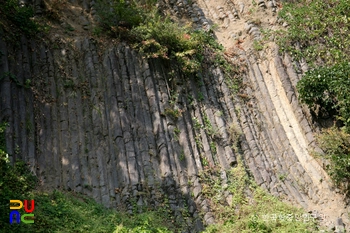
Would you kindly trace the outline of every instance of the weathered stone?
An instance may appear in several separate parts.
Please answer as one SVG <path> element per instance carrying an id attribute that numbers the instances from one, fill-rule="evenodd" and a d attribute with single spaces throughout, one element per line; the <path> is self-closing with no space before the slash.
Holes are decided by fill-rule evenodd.
<path id="1" fill-rule="evenodd" d="M 130 199 L 135 199 L 139 212 L 143 205 L 158 206 L 166 195 L 177 220 L 188 225 L 190 230 L 203 228 L 197 208 L 204 212 L 204 222 L 215 223 L 208 200 L 204 200 L 198 175 L 202 169 L 219 166 L 225 170 L 237 163 L 228 129 L 230 123 L 237 123 L 237 128 L 243 132 L 239 139 L 245 163 L 251 171 L 257 183 L 277 196 L 287 195 L 288 199 L 306 207 L 311 202 L 325 205 L 327 199 L 322 199 L 323 189 L 315 180 L 318 174 L 312 166 L 312 160 L 307 160 L 308 164 L 297 153 L 307 156 L 306 146 L 315 144 L 313 133 L 304 111 L 298 103 L 295 87 L 300 78 L 301 71 L 305 72 L 305 61 L 298 63 L 287 57 L 282 59 L 274 53 L 275 61 L 262 61 L 243 53 L 240 58 L 247 66 L 247 75 L 242 75 L 246 88 L 243 93 L 249 96 L 244 99 L 233 98 L 223 73 L 218 69 L 204 68 L 204 74 L 198 74 L 198 81 L 193 79 L 171 81 L 168 74 L 172 71 L 176 78 L 181 74 L 171 66 L 167 68 L 159 59 L 146 60 L 124 44 L 101 51 L 92 39 L 76 39 L 73 49 L 62 42 L 58 50 L 21 39 L 20 46 L 17 50 L 0 40 L 0 73 L 12 72 L 17 74 L 20 84 L 35 77 L 33 89 L 26 90 L 19 88 L 7 76 L 0 81 L 0 120 L 10 121 L 7 131 L 6 144 L 12 160 L 21 158 L 30 163 L 44 184 L 53 187 L 59 187 L 85 193 L 107 206 L 118 206 L 123 204 L 129 212 L 133 211 Z M 194 22 L 210 29 L 209 21 L 219 17 L 224 21 L 224 28 L 239 15 L 234 4 L 218 8 L 219 16 L 211 9 L 207 20 L 204 11 L 196 3 L 189 7 L 187 1 L 179 1 L 173 10 L 191 17 Z M 248 21 L 244 29 L 255 38 L 261 36 L 259 28 Z M 187 202 L 191 220 L 185 221 L 181 213 Z M 85 30 L 89 29 L 90 23 L 83 17 L 77 17 Z M 232 203 L 232 194 L 225 190 L 225 197 L 228 204 Z M 35 128 L 28 132 L 22 125 L 27 122 Z M 221 177 L 224 190 L 228 182 L 223 172 Z M 238 38 L 240 32 L 229 32 L 230 37 Z M 239 12 L 244 12 L 244 3 L 238 3 Z M 24 152 L 21 156 L 14 149 L 17 145 Z M 194 116 L 202 126 L 198 128 L 193 121 Z M 91 0 L 90 5 L 93 15 L 95 2 Z M 278 176 L 288 174 L 283 181 Z M 274 3 L 269 1 L 268 6 L 274 8 Z M 209 132 L 209 124 L 215 132 Z M 292 140 L 301 143 L 295 145 Z M 303 134 L 296 134 L 298 129 Z M 259 1 L 260 6 L 265 1 Z"/>

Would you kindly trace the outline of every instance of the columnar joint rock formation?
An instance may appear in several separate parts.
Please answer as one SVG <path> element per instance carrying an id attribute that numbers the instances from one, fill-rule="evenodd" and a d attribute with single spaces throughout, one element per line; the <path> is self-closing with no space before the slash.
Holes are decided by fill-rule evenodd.
<path id="1" fill-rule="evenodd" d="M 246 1 L 227 1 L 214 8 L 211 1 L 184 1 L 167 1 L 175 15 L 189 18 L 200 27 L 208 29 L 216 22 L 222 31 L 217 32 L 218 39 L 227 47 L 234 47 L 239 60 L 244 62 L 247 72 L 241 74 L 244 86 L 240 93 L 244 98 L 233 96 L 222 71 L 216 67 L 203 65 L 205 72 L 198 72 L 197 77 L 186 77 L 174 67 L 159 60 L 145 60 L 124 43 L 110 44 L 102 49 L 95 40 L 87 38 L 76 38 L 69 40 L 58 35 L 52 43 L 40 44 L 22 37 L 18 47 L 0 40 L 0 74 L 4 76 L 0 83 L 0 120 L 10 123 L 6 133 L 6 145 L 12 161 L 22 159 L 29 163 L 44 187 L 72 190 L 89 195 L 106 206 L 125 210 L 130 212 L 141 211 L 143 207 L 156 207 L 167 201 L 178 223 L 186 226 L 186 231 L 200 231 L 204 225 L 215 222 L 208 201 L 203 198 L 199 174 L 205 169 L 213 166 L 220 167 L 224 171 L 236 165 L 238 156 L 234 147 L 238 139 L 230 135 L 230 126 L 234 127 L 243 134 L 240 140 L 244 162 L 258 184 L 273 194 L 311 211 L 327 215 L 325 222 L 335 222 L 340 217 L 349 226 L 345 207 L 341 196 L 334 192 L 329 180 L 322 168 L 310 155 L 308 148 L 318 149 L 313 135 L 317 128 L 311 121 L 307 110 L 301 107 L 297 99 L 296 84 L 307 67 L 306 63 L 293 61 L 288 55 L 280 56 L 276 47 L 272 46 L 259 53 L 249 50 L 250 41 L 261 38 L 260 26 L 246 15 L 253 3 Z M 258 1 L 258 8 L 271 17 L 277 5 L 275 1 Z M 95 1 L 80 1 L 85 10 L 93 13 Z M 192 221 L 187 221 L 182 214 L 186 205 Z M 244 41 L 241 46 L 236 40 Z M 200 218 L 200 211 L 204 217 Z"/>
<path id="2" fill-rule="evenodd" d="M 0 49 L 4 54 L 1 59 L 1 73 L 7 73 L 1 83 L 1 120 L 10 123 L 7 132 L 7 147 L 12 160 L 22 159 L 28 162 L 44 187 L 62 188 L 87 194 L 108 207 L 125 208 L 130 212 L 136 211 L 132 203 L 136 202 L 138 207 L 146 206 L 157 207 L 166 197 L 171 208 L 179 219 L 182 218 L 180 209 L 185 205 L 189 207 L 193 221 L 187 226 L 191 229 L 202 229 L 202 224 L 198 214 L 198 208 L 206 210 L 204 221 L 210 224 L 214 221 L 206 202 L 201 196 L 201 187 L 198 176 L 205 166 L 219 166 L 226 170 L 236 164 L 236 156 L 232 148 L 226 126 L 232 120 L 230 114 L 235 114 L 220 70 L 214 68 L 199 79 L 190 78 L 181 78 L 181 73 L 175 73 L 176 83 L 169 83 L 169 74 L 174 67 L 167 69 L 158 61 L 144 60 L 126 45 L 122 44 L 112 46 L 101 54 L 94 40 L 84 39 L 69 43 L 63 41 L 58 49 L 22 38 L 20 47 L 14 47 L 2 41 Z M 223 94 L 220 86 L 225 86 L 227 103 L 219 100 Z M 211 131 L 203 130 L 210 125 Z"/>

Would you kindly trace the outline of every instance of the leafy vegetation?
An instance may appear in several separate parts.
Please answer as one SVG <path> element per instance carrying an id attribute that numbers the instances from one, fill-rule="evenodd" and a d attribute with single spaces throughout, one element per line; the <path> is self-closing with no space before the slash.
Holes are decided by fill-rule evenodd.
<path id="1" fill-rule="evenodd" d="M 326 165 L 326 169 L 328 170 L 331 177 L 334 180 L 335 184 L 349 196 L 350 192 L 350 185 L 349 187 L 350 179 L 350 135 L 342 130 L 335 127 L 331 127 L 333 128 L 323 130 L 323 133 L 318 137 L 318 141 L 325 152 L 325 155 L 318 155 L 326 158 L 330 163 Z"/>
<path id="2" fill-rule="evenodd" d="M 265 48 L 264 47 L 261 41 L 254 40 L 253 44 L 253 48 L 257 51 L 261 51 Z"/>
<path id="3" fill-rule="evenodd" d="M 227 181 L 223 180 L 220 175 L 222 172 L 218 169 L 207 169 L 201 175 L 201 179 L 204 184 L 203 189 L 203 194 L 205 198 L 210 201 L 210 206 L 218 223 L 208 227 L 205 232 L 258 232 L 316 232 L 317 225 L 314 219 L 300 209 L 291 206 L 280 201 L 263 190 L 249 177 L 241 161 L 239 161 L 238 166 L 227 172 Z M 228 199 L 229 194 L 231 195 Z"/>
<path id="4" fill-rule="evenodd" d="M 26 6 L 20 7 L 17 0 L 1 0 L 0 7 L 0 13 L 1 17 L 0 22 L 0 29 L 4 31 L 7 36 L 17 37 L 23 34 L 27 36 L 34 36 L 40 31 L 40 27 L 38 23 L 33 20 L 34 13 L 33 8 Z"/>
<path id="5" fill-rule="evenodd" d="M 174 139 L 177 141 L 179 141 L 179 136 L 181 132 L 177 127 L 175 127 L 173 132 L 174 134 Z"/>
<path id="6" fill-rule="evenodd" d="M 180 110 L 178 109 L 166 108 L 164 112 L 164 114 L 170 117 L 175 120 L 177 120 L 180 116 L 181 118 L 182 114 Z"/>
<path id="7" fill-rule="evenodd" d="M 232 148 L 236 153 L 240 153 L 240 144 L 241 140 L 240 140 L 242 133 L 241 128 L 240 130 L 239 126 L 235 123 L 234 122 L 230 124 L 228 128 L 229 138 L 232 144 Z"/>
<path id="8" fill-rule="evenodd" d="M 323 108 L 326 112 L 335 114 L 339 120 L 344 123 L 346 131 L 350 132 L 350 63 L 342 63 L 329 67 L 322 67 L 310 71 L 305 74 L 302 80 L 298 83 L 297 87 L 299 91 L 301 101 L 309 105 L 313 109 L 319 107 Z"/>
<path id="9" fill-rule="evenodd" d="M 305 59 L 311 68 L 303 77 L 299 82 L 297 86 L 300 96 L 300 101 L 307 104 L 315 114 L 316 117 L 332 117 L 336 120 L 338 125 L 344 125 L 342 129 L 331 128 L 323 131 L 323 134 L 319 138 L 320 144 L 325 153 L 323 157 L 327 159 L 330 164 L 326 167 L 335 183 L 343 190 L 348 193 L 349 191 L 347 187 L 350 179 L 350 158 L 349 154 L 350 148 L 349 138 L 350 128 L 350 75 L 349 71 L 350 65 L 350 36 L 349 32 L 350 26 L 349 20 L 350 14 L 350 5 L 348 0 L 317 0 L 313 1 L 294 1 L 294 3 L 285 3 L 283 9 L 279 15 L 283 19 L 289 24 L 288 30 L 279 40 L 279 44 L 282 51 L 288 52 L 297 60 Z"/>
<path id="10" fill-rule="evenodd" d="M 103 30 L 95 30 L 107 32 L 108 35 L 122 40 L 126 40 L 130 43 L 147 58 L 160 58 L 166 60 L 176 61 L 181 70 L 186 74 L 192 74 L 201 70 L 202 62 L 207 58 L 214 58 L 211 60 L 218 60 L 214 64 L 221 65 L 228 63 L 223 57 L 223 47 L 217 43 L 211 33 L 200 30 L 192 30 L 190 25 L 181 26 L 174 22 L 167 16 L 161 15 L 156 7 L 155 1 L 149 0 L 142 4 L 134 1 L 128 2 L 121 0 L 116 0 L 112 2 L 112 11 L 109 10 L 110 5 L 101 0 L 98 5 L 98 10 L 101 21 L 100 26 Z M 227 73 L 232 71 L 231 66 L 227 65 Z M 219 59 L 214 59 L 218 55 Z"/>
<path id="11" fill-rule="evenodd" d="M 39 193 L 33 192 L 25 195 L 27 199 L 34 199 L 36 205 L 34 210 L 35 218 L 34 224 L 14 224 L 10 225 L 8 222 L 8 214 L 4 215 L 2 223 L 5 225 L 1 228 L 7 232 L 97 232 L 95 233 L 106 232 L 124 233 L 131 232 L 157 232 L 161 233 L 172 232 L 165 227 L 164 216 L 158 212 L 152 211 L 132 216 L 107 209 L 89 198 L 75 193 L 69 193 L 57 191 L 49 193 Z M 8 199 L 6 204 L 3 208 L 8 209 Z"/>
<path id="12" fill-rule="evenodd" d="M 279 12 L 279 16 L 286 21 L 289 25 L 287 33 L 283 33 L 279 42 L 281 49 L 290 53 L 297 59 L 305 58 L 310 65 L 325 65 L 329 66 L 350 60 L 350 38 L 349 34 L 350 26 L 350 5 L 348 0 L 320 0 L 308 1 L 300 0 L 295 3 L 285 3 L 283 9 Z M 294 45 L 300 45 L 300 50 Z"/>
<path id="13" fill-rule="evenodd" d="M 32 80 L 28 79 L 23 83 L 25 84 L 21 84 L 17 77 L 13 74 L 10 72 L 5 72 L 4 74 L 0 75 L 0 81 L 6 78 L 7 77 L 12 81 L 19 87 L 30 88 L 31 81 Z"/>

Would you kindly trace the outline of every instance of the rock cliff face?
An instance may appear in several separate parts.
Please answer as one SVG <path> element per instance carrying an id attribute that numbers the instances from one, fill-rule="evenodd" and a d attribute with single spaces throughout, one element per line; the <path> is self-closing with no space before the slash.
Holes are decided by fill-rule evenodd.
<path id="1" fill-rule="evenodd" d="M 314 137 L 315 128 L 308 119 L 308 111 L 299 105 L 295 87 L 303 72 L 299 63 L 293 61 L 287 56 L 278 56 L 276 47 L 272 46 L 259 54 L 242 50 L 239 56 L 247 71 L 242 73 L 244 89 L 240 96 L 234 96 L 219 68 L 206 66 L 204 73 L 198 73 L 197 77 L 184 77 L 176 68 L 157 60 L 146 60 L 124 44 L 100 46 L 92 39 L 82 37 L 66 40 L 58 36 L 54 41 L 43 45 L 23 37 L 16 47 L 0 40 L 0 74 L 4 76 L 0 83 L 0 120 L 10 123 L 6 133 L 7 150 L 13 160 L 22 159 L 29 163 L 45 188 L 62 188 L 87 194 L 108 207 L 124 209 L 131 212 L 144 207 L 155 207 L 167 200 L 177 221 L 185 222 L 181 209 L 187 205 L 192 220 L 187 222 L 188 228 L 197 231 L 203 229 L 203 224 L 209 224 L 214 222 L 208 203 L 202 196 L 199 175 L 203 169 L 216 166 L 224 170 L 236 165 L 239 155 L 233 146 L 238 143 L 242 149 L 242 159 L 258 184 L 273 194 L 307 209 L 327 216 L 324 221 L 334 221 L 341 217 L 347 223 L 345 206 L 340 195 L 331 187 L 329 179 L 320 165 L 309 153 L 308 148 L 317 148 Z M 205 213 L 203 218 L 199 218 L 199 212 Z"/>

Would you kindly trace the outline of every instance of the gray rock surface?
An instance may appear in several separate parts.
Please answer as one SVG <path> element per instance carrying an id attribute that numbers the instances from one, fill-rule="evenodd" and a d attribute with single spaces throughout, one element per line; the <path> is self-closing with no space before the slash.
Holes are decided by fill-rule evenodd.
<path id="1" fill-rule="evenodd" d="M 12 162 L 20 158 L 30 164 L 32 170 L 39 178 L 45 188 L 59 188 L 80 192 L 90 196 L 107 207 L 124 208 L 130 213 L 141 211 L 144 206 L 157 207 L 166 199 L 178 222 L 186 224 L 186 230 L 197 232 L 203 229 L 204 225 L 214 223 L 215 219 L 210 209 L 209 202 L 202 197 L 202 186 L 198 177 L 202 170 L 216 165 L 224 171 L 236 165 L 238 156 L 232 146 L 236 142 L 230 137 L 229 128 L 234 123 L 243 134 L 239 139 L 244 161 L 257 183 L 275 196 L 284 197 L 290 202 L 310 210 L 316 206 L 319 214 L 332 205 L 332 189 L 326 181 L 328 177 L 307 151 L 308 146 L 318 149 L 313 135 L 317 128 L 310 120 L 310 113 L 298 103 L 295 86 L 301 75 L 293 68 L 300 66 L 303 73 L 308 69 L 304 62 L 297 64 L 287 55 L 282 57 L 275 53 L 270 56 L 274 59 L 262 60 L 251 54 L 242 53 L 241 58 L 245 61 L 248 71 L 242 74 L 247 100 L 233 96 L 221 70 L 215 67 L 207 67 L 197 78 L 189 77 L 182 79 L 183 75 L 175 70 L 176 84 L 169 81 L 169 74 L 175 67 L 167 67 L 159 60 L 145 60 L 129 47 L 122 43 L 102 49 L 93 39 L 81 38 L 73 42 L 61 42 L 58 48 L 21 38 L 19 47 L 14 47 L 0 39 L 0 74 L 13 74 L 18 84 L 7 75 L 0 81 L 0 120 L 10 123 L 6 133 L 6 146 Z M 179 14 L 191 13 L 194 22 L 205 21 L 207 15 L 196 4 L 185 1 L 170 1 L 173 10 Z M 245 5 L 241 2 L 236 6 L 232 5 L 208 10 L 210 17 L 231 23 L 239 17 L 236 8 L 242 13 Z M 261 37 L 260 28 L 247 21 L 245 31 L 257 40 Z M 350 222 L 339 215 L 334 221 L 338 232 L 342 232 Z M 84 10 L 95 5 L 95 1 L 83 0 Z M 186 221 L 181 214 L 186 205 L 191 221 Z M 268 6 L 275 9 L 275 1 L 268 1 Z M 259 6 L 265 7 L 265 1 L 261 0 Z M 203 212 L 203 218 L 199 218 L 199 211 Z M 232 197 L 227 193 L 228 203 Z M 30 87 L 26 89 L 26 83 L 30 83 Z M 223 171 L 221 179 L 226 179 Z"/>

